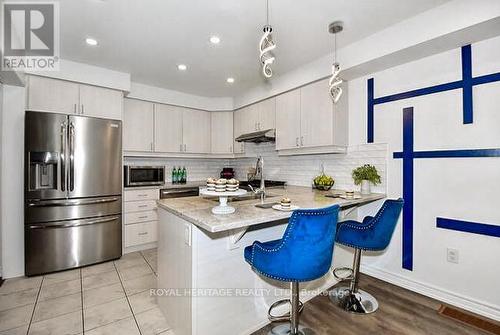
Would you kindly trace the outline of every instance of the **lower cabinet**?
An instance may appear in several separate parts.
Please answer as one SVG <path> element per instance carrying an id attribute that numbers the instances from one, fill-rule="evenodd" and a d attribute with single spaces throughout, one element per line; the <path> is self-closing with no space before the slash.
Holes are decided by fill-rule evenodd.
<path id="1" fill-rule="evenodd" d="M 124 249 L 133 247 L 136 250 L 140 250 L 142 245 L 146 248 L 150 247 L 150 243 L 155 243 L 158 239 L 158 235 L 157 231 L 158 227 L 157 201 L 159 198 L 159 189 L 141 189 L 137 190 L 124 190 Z"/>

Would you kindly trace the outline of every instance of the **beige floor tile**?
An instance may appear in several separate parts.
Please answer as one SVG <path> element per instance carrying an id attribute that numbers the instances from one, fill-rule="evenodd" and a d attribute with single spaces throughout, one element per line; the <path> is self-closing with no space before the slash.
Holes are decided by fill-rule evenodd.
<path id="1" fill-rule="evenodd" d="M 133 252 L 135 253 L 131 253 L 123 255 L 120 259 L 115 261 L 115 263 L 116 267 L 120 270 L 128 267 L 141 265 L 146 264 L 146 262 L 144 258 L 141 254 L 140 252 Z"/>
<path id="2" fill-rule="evenodd" d="M 142 254 L 145 258 L 156 257 L 157 253 L 157 248 L 152 248 L 154 249 L 150 249 L 141 251 Z"/>
<path id="3" fill-rule="evenodd" d="M 42 275 L 37 277 L 22 277 L 18 278 L 8 279 L 4 282 L 0 288 L 0 295 L 6 294 L 14 292 L 19 291 L 30 289 L 39 288 L 41 284 L 42 280 Z"/>
<path id="4" fill-rule="evenodd" d="M 123 298 L 125 298 L 125 294 L 123 289 L 121 283 L 111 284 L 113 285 L 104 286 L 92 289 L 84 290 L 83 295 L 83 304 L 84 308 L 86 308 L 100 304 Z"/>
<path id="5" fill-rule="evenodd" d="M 103 326 L 131 316 L 133 316 L 127 301 L 124 297 L 123 299 L 116 300 L 103 304 L 84 309 L 84 319 L 85 331 L 95 328 Z"/>
<path id="6" fill-rule="evenodd" d="M 19 327 L 29 323 L 32 315 L 34 305 L 28 305 L 26 306 L 20 307 L 0 312 L 0 331 L 3 331 Z"/>
<path id="7" fill-rule="evenodd" d="M 149 290 L 136 294 L 132 295 L 131 294 L 128 298 L 134 314 L 140 313 L 154 308 L 157 307 L 156 298 L 156 297 L 151 295 L 149 291 Z"/>
<path id="8" fill-rule="evenodd" d="M 47 275 L 44 276 L 44 285 L 50 285 L 66 281 L 78 279 L 80 278 L 80 269 L 73 269 L 75 270 L 70 270 L 54 273 Z"/>
<path id="9" fill-rule="evenodd" d="M 145 312 L 137 314 L 135 316 L 139 325 L 140 330 L 142 335 L 156 335 L 168 331 L 169 327 L 162 313 L 159 308 L 155 308 Z"/>
<path id="10" fill-rule="evenodd" d="M 24 325 L 16 328 L 3 331 L 0 331 L 0 335 L 26 335 L 28 328 L 28 324 L 26 324 Z"/>
<path id="11" fill-rule="evenodd" d="M 76 279 L 74 280 L 70 280 L 51 285 L 47 285 L 43 283 L 39 297 L 39 301 L 47 300 L 56 298 L 81 292 L 81 279 Z"/>
<path id="12" fill-rule="evenodd" d="M 109 262 L 103 263 L 95 265 L 84 267 L 80 270 L 82 270 L 82 277 L 86 277 L 106 272 L 115 271 L 114 263 L 111 261 Z"/>
<path id="13" fill-rule="evenodd" d="M 65 314 L 81 310 L 82 308 L 81 293 L 74 294 L 52 299 L 38 302 L 35 308 L 35 312 L 33 318 L 33 322 L 45 320 L 49 319 Z"/>
<path id="14" fill-rule="evenodd" d="M 140 277 L 129 280 L 123 281 L 123 285 L 125 289 L 126 295 L 131 295 L 145 291 L 151 289 L 157 288 L 157 279 L 154 274 L 150 274 L 145 276 Z"/>
<path id="15" fill-rule="evenodd" d="M 65 314 L 57 317 L 42 321 L 38 322 L 33 322 L 30 327 L 28 335 L 68 335 L 81 334 L 83 330 L 82 317 L 81 311 L 77 311 L 71 313 Z"/>
<path id="16" fill-rule="evenodd" d="M 106 272 L 86 277 L 83 278 L 83 289 L 86 290 L 99 287 L 106 286 L 120 282 L 118 275 L 116 271 L 112 271 L 110 272 Z"/>
<path id="17" fill-rule="evenodd" d="M 37 288 L 21 291 L 13 292 L 9 294 L 1 295 L 0 298 L 0 311 L 3 311 L 9 309 L 26 305 L 31 305 L 35 304 L 37 295 L 40 289 Z"/>
<path id="18" fill-rule="evenodd" d="M 119 273 L 122 280 L 128 280 L 147 275 L 152 273 L 151 267 L 147 264 L 145 263 L 140 265 L 124 268 L 119 270 Z"/>
<path id="19" fill-rule="evenodd" d="M 133 317 L 129 317 L 119 321 L 100 327 L 85 332 L 85 335 L 140 335 L 140 333 L 136 323 Z"/>

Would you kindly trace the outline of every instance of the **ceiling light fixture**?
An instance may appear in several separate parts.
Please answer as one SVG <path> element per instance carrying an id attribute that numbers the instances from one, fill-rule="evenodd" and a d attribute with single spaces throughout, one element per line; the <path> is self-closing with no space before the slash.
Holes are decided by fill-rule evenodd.
<path id="1" fill-rule="evenodd" d="M 260 57 L 260 61 L 262 65 L 262 69 L 263 75 L 267 78 L 271 78 L 273 74 L 271 66 L 275 59 L 275 57 L 272 51 L 276 48 L 276 45 L 272 38 L 272 27 L 269 23 L 269 0 L 266 0 L 266 24 L 263 28 L 264 33 L 260 41 L 259 45 Z"/>
<path id="2" fill-rule="evenodd" d="M 235 79 L 231 77 L 230 77 L 226 79 L 227 83 L 234 83 L 235 81 Z"/>
<path id="3" fill-rule="evenodd" d="M 337 61 L 337 34 L 343 30 L 343 23 L 340 21 L 335 21 L 330 24 L 328 29 L 331 34 L 334 34 L 334 58 L 331 71 L 332 71 L 332 75 L 329 81 L 329 93 L 334 104 L 338 102 L 341 96 L 343 91 L 340 86 L 343 81 L 340 77 L 341 68 L 339 63 Z"/>
<path id="4" fill-rule="evenodd" d="M 181 64 L 177 65 L 178 70 L 183 71 L 185 71 L 187 68 L 188 67 L 184 64 Z"/>
<path id="5" fill-rule="evenodd" d="M 98 45 L 98 43 L 96 39 L 90 38 L 86 38 L 86 40 L 85 40 L 88 45 L 94 46 Z"/>
<path id="6" fill-rule="evenodd" d="M 213 44 L 219 44 L 221 40 L 220 39 L 219 37 L 214 35 L 215 36 L 211 36 L 210 38 L 210 42 Z"/>

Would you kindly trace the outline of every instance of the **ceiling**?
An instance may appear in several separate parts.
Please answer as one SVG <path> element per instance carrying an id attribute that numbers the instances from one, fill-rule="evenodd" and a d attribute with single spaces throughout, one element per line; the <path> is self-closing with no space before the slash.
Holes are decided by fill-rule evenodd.
<path id="1" fill-rule="evenodd" d="M 258 59 L 258 45 L 265 20 L 265 0 L 64 0 L 60 0 L 61 24 L 61 58 L 131 73 L 132 81 L 208 97 L 235 96 L 250 88 L 264 83 Z M 334 20 L 343 20 L 345 25 L 344 31 L 338 35 L 338 46 L 341 47 L 359 40 L 389 26 L 448 1 L 448 0 L 270 0 L 270 18 L 276 43 L 276 61 L 273 67 L 276 77 L 333 51 L 333 36 L 327 32 L 327 25 Z M 212 45 L 209 41 L 210 35 L 218 35 L 221 39 L 220 45 Z M 84 42 L 87 37 L 94 38 L 100 43 L 93 48 Z M 179 71 L 176 64 L 188 65 L 187 71 Z M 226 83 L 226 77 L 235 77 L 235 84 Z"/>

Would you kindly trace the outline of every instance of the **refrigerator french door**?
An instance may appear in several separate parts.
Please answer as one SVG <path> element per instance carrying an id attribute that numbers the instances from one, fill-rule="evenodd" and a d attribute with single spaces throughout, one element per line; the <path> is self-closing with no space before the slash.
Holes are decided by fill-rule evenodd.
<path id="1" fill-rule="evenodd" d="M 122 208 L 121 180 L 122 162 L 122 128 L 121 121 L 51 113 L 26 111 L 25 118 L 25 275 L 35 275 L 83 266 L 118 258 L 121 256 L 122 246 L 121 212 Z"/>

